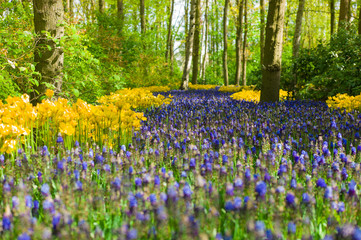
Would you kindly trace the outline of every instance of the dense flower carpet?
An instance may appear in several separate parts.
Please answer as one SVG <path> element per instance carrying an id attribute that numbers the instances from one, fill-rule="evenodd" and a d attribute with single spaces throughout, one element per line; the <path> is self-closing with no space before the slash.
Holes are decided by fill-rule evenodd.
<path id="1" fill-rule="evenodd" d="M 37 151 L 30 154 L 27 148 L 19 148 L 15 155 L 5 154 L 0 156 L 1 195 L 0 200 L 0 238 L 6 239 L 217 239 L 361 239 L 360 173 L 361 151 L 360 138 L 361 114 L 353 110 L 330 109 L 325 103 L 309 101 L 286 101 L 270 104 L 243 101 L 231 98 L 231 93 L 212 90 L 169 91 L 163 96 L 173 95 L 173 100 L 163 105 L 144 110 L 143 120 L 137 130 L 133 131 L 129 142 L 118 146 L 88 142 L 74 141 L 69 149 L 64 141 L 65 137 L 59 134 L 52 146 L 39 146 Z M 106 101 L 116 103 L 116 97 Z"/>

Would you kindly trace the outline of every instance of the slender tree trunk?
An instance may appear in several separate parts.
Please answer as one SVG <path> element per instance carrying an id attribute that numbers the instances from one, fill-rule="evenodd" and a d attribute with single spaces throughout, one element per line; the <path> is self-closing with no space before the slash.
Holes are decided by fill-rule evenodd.
<path id="1" fill-rule="evenodd" d="M 145 0 L 140 0 L 140 11 L 141 27 L 141 34 L 145 34 L 146 30 L 145 14 Z"/>
<path id="2" fill-rule="evenodd" d="M 117 0 L 117 16 L 120 23 L 121 32 L 123 30 L 124 18 L 124 5 L 123 0 Z"/>
<path id="3" fill-rule="evenodd" d="M 204 44 L 205 48 L 203 58 L 201 69 L 201 78 L 204 84 L 205 82 L 205 75 L 206 65 L 208 53 L 208 0 L 206 0 L 205 14 L 204 31 Z"/>
<path id="4" fill-rule="evenodd" d="M 279 90 L 281 71 L 282 50 L 283 38 L 284 12 L 285 14 L 285 0 L 270 0 L 268 14 L 267 19 L 266 34 L 264 54 L 264 67 L 262 73 L 262 83 L 261 96 L 260 100 L 264 102 L 273 102 L 279 100 Z"/>
<path id="5" fill-rule="evenodd" d="M 264 42 L 265 22 L 265 0 L 260 0 L 260 25 L 261 23 L 260 30 L 260 54 L 261 60 L 260 58 L 261 67 L 263 66 L 264 50 Z"/>
<path id="6" fill-rule="evenodd" d="M 216 35 L 215 36 L 215 47 L 216 45 L 215 52 L 216 65 L 215 69 L 216 73 L 216 77 L 217 79 L 220 75 L 219 70 L 220 72 L 220 67 L 219 69 L 220 63 L 220 59 L 218 54 L 220 50 L 219 42 L 220 44 L 221 40 L 219 38 L 219 31 L 220 33 L 219 24 L 219 20 L 218 22 L 219 17 L 218 4 L 217 0 L 215 0 L 215 4 L 216 18 L 217 20 L 215 22 Z"/>
<path id="7" fill-rule="evenodd" d="M 193 43 L 193 59 L 192 84 L 197 84 L 198 77 L 199 63 L 199 57 L 200 37 L 200 22 L 201 12 L 200 14 L 201 8 L 201 0 L 196 0 L 195 22 L 195 27 Z"/>
<path id="8" fill-rule="evenodd" d="M 170 59 L 171 73 L 173 73 L 174 68 L 173 64 L 174 60 L 174 45 L 173 36 L 171 36 L 170 52 Z"/>
<path id="9" fill-rule="evenodd" d="M 223 59 L 223 74 L 224 82 L 225 86 L 228 86 L 229 82 L 228 79 L 228 75 L 227 56 L 227 52 L 228 48 L 227 39 L 227 26 L 228 12 L 229 0 L 225 0 L 224 12 L 223 19 L 223 38 L 224 42 Z"/>
<path id="10" fill-rule="evenodd" d="M 34 54 L 34 61 L 36 64 L 35 70 L 41 74 L 41 79 L 38 79 L 39 85 L 34 87 L 34 91 L 31 95 L 31 99 L 33 104 L 40 102 L 39 97 L 43 95 L 46 89 L 46 83 L 51 84 L 55 86 L 55 93 L 58 94 L 61 92 L 63 72 L 63 62 L 64 58 L 63 53 L 63 49 L 56 44 L 55 39 L 58 40 L 64 35 L 64 28 L 62 24 L 64 12 L 62 0 L 33 0 L 34 18 L 34 22 L 35 32 L 37 35 L 35 42 L 36 44 Z M 50 33 L 50 39 L 46 36 L 45 32 Z"/>
<path id="11" fill-rule="evenodd" d="M 98 4 L 99 2 L 99 12 L 102 13 L 104 12 L 104 0 L 99 0 Z"/>
<path id="12" fill-rule="evenodd" d="M 240 84 L 240 82 L 242 70 L 242 56 L 241 58 L 242 50 L 242 46 L 241 48 L 242 42 L 242 35 L 243 15 L 243 1 L 245 0 L 239 0 L 238 3 L 239 15 L 238 13 L 237 25 L 236 44 L 236 68 L 235 83 L 238 87 Z"/>
<path id="13" fill-rule="evenodd" d="M 247 4 L 248 6 L 247 0 L 244 0 L 244 28 L 245 26 L 244 33 L 243 41 L 242 58 L 242 85 L 245 86 L 247 85 L 246 76 L 247 58 L 246 54 L 247 42 L 248 27 L 247 10 Z"/>
<path id="14" fill-rule="evenodd" d="M 166 61 L 168 61 L 168 56 L 170 56 L 170 53 L 172 41 L 172 22 L 174 7 L 174 0 L 171 0 L 170 2 L 170 6 L 168 7 L 169 11 L 168 27 L 167 40 L 167 47 L 165 57 Z"/>
<path id="15" fill-rule="evenodd" d="M 341 0 L 340 3 L 339 21 L 338 29 L 339 29 L 347 27 L 348 24 L 350 20 L 350 6 L 351 0 Z"/>
<path id="16" fill-rule="evenodd" d="M 358 23 L 358 34 L 361 35 L 361 5 L 359 8 Z"/>
<path id="17" fill-rule="evenodd" d="M 180 88 L 182 90 L 187 90 L 188 88 L 189 79 L 189 75 L 191 64 L 191 58 L 193 46 L 193 42 L 195 27 L 195 16 L 196 0 L 191 0 L 190 20 L 189 23 L 189 29 L 186 46 L 185 61 L 183 72 L 182 81 Z"/>
<path id="18" fill-rule="evenodd" d="M 302 27 L 303 14 L 304 10 L 305 0 L 299 0 L 299 4 L 296 19 L 296 23 L 294 36 L 293 41 L 293 57 L 296 58 L 298 57 L 301 39 Z"/>
<path id="19" fill-rule="evenodd" d="M 331 27 L 330 25 L 330 34 L 332 35 L 334 34 L 335 20 L 335 0 L 330 0 L 330 13 L 331 11 L 330 23 Z"/>

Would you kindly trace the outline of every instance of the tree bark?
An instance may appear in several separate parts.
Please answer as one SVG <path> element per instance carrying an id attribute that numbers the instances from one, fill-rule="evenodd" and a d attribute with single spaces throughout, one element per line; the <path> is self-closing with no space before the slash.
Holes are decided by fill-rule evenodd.
<path id="1" fill-rule="evenodd" d="M 279 91 L 281 71 L 282 50 L 283 38 L 283 31 L 285 8 L 285 0 L 270 0 L 268 14 L 267 19 L 266 34 L 264 54 L 264 67 L 262 71 L 262 83 L 261 96 L 260 100 L 263 102 L 274 102 L 279 100 Z"/>
<path id="2" fill-rule="evenodd" d="M 299 0 L 299 4 L 296 19 L 296 23 L 294 36 L 293 41 L 293 57 L 296 58 L 298 57 L 301 39 L 302 27 L 303 14 L 304 10 L 305 0 Z"/>
<path id="3" fill-rule="evenodd" d="M 346 28 L 349 26 L 347 26 L 350 20 L 350 6 L 351 0 L 341 0 L 340 3 L 340 7 L 338 28 L 339 30 L 346 27 Z"/>
<path id="4" fill-rule="evenodd" d="M 358 34 L 361 35 L 361 5 L 359 8 L 358 23 Z"/>
<path id="5" fill-rule="evenodd" d="M 51 84 L 55 86 L 55 93 L 58 94 L 61 92 L 62 83 L 63 59 L 64 61 L 63 50 L 57 43 L 64 34 L 64 26 L 59 23 L 63 23 L 63 18 L 64 12 L 63 5 L 61 0 L 33 0 L 34 18 L 34 22 L 35 32 L 37 35 L 35 42 L 34 61 L 36 64 L 35 70 L 40 73 L 41 79 L 38 78 L 39 84 L 38 86 L 34 86 L 34 90 L 32 94 L 31 93 L 32 103 L 40 102 L 39 97 L 43 95 L 47 87 L 46 84 Z M 50 38 L 44 33 L 46 32 L 50 33 Z"/>
<path id="6" fill-rule="evenodd" d="M 236 44 L 236 68 L 235 83 L 238 87 L 240 84 L 240 82 L 242 70 L 242 56 L 241 58 L 242 50 L 242 46 L 241 48 L 242 42 L 242 37 L 243 13 L 243 0 L 239 0 L 238 3 L 239 15 L 238 13 L 237 25 Z M 264 0 L 260 0 L 262 1 Z"/>
<path id="7" fill-rule="evenodd" d="M 228 48 L 227 39 L 227 26 L 228 12 L 229 0 L 225 0 L 224 12 L 223 19 L 223 39 L 224 43 L 223 58 L 223 74 L 224 82 L 225 86 L 228 86 L 229 82 L 228 79 L 228 75 L 227 56 L 227 52 Z"/>
<path id="8" fill-rule="evenodd" d="M 206 0 L 205 12 L 204 33 L 204 52 L 202 64 L 201 69 L 201 78 L 204 84 L 205 82 L 205 75 L 206 65 L 208 53 L 208 0 Z"/>
<path id="9" fill-rule="evenodd" d="M 243 41 L 242 58 L 242 85 L 245 86 L 247 85 L 246 76 L 247 58 L 246 54 L 247 42 L 248 27 L 247 10 L 247 4 L 248 6 L 247 0 L 244 0 L 244 34 Z"/>
<path id="10" fill-rule="evenodd" d="M 264 50 L 264 42 L 265 22 L 265 0 L 260 0 L 260 22 L 261 26 L 260 27 L 260 59 L 261 67 L 263 66 Z"/>
<path id="11" fill-rule="evenodd" d="M 140 0 L 140 11 L 141 27 L 141 34 L 145 34 L 146 30 L 145 14 L 145 0 Z"/>
<path id="12" fill-rule="evenodd" d="M 180 89 L 183 90 L 187 90 L 188 88 L 189 79 L 189 75 L 191 64 L 191 60 L 190 58 L 192 54 L 195 25 L 195 16 L 196 0 L 191 0 L 190 18 L 189 25 L 189 30 L 187 38 L 185 56 L 185 61 Z"/>
<path id="13" fill-rule="evenodd" d="M 200 18 L 201 12 L 200 14 L 201 8 L 201 0 L 196 0 L 195 20 L 195 26 L 193 44 L 193 52 L 192 57 L 193 63 L 192 80 L 192 84 L 197 84 L 198 80 L 199 60 L 199 56 L 200 36 Z"/>
<path id="14" fill-rule="evenodd" d="M 121 29 L 123 29 L 124 19 L 124 4 L 123 0 L 117 0 L 117 15 L 118 19 L 120 22 Z"/>
<path id="15" fill-rule="evenodd" d="M 174 0 L 171 0 L 170 2 L 170 6 L 168 7 L 169 11 L 168 29 L 167 38 L 167 44 L 165 56 L 166 61 L 168 61 L 168 56 L 170 56 L 170 53 L 172 41 L 172 21 L 174 9 Z"/>
<path id="16" fill-rule="evenodd" d="M 99 0 L 99 12 L 102 13 L 104 12 L 104 0 Z"/>
<path id="17" fill-rule="evenodd" d="M 330 34 L 332 35 L 334 34 L 335 20 L 335 0 L 330 0 L 330 11 L 331 15 L 330 20 Z"/>

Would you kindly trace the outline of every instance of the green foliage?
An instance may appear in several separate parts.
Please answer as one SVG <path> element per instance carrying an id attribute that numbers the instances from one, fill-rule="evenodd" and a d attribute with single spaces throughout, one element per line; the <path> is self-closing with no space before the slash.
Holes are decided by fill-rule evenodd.
<path id="1" fill-rule="evenodd" d="M 302 50 L 299 57 L 294 64 L 294 70 L 297 76 L 298 81 L 295 87 L 298 93 L 298 97 L 321 100 L 325 100 L 329 96 L 333 96 L 339 93 L 346 93 L 350 95 L 358 95 L 361 90 L 361 84 L 360 80 L 361 70 L 361 62 L 360 58 L 361 54 L 361 38 L 351 27 L 351 30 L 342 30 L 335 34 L 328 43 L 321 43 L 316 47 L 312 49 L 306 49 Z"/>
<path id="2" fill-rule="evenodd" d="M 0 99 L 4 99 L 9 95 L 20 95 L 20 93 L 30 93 L 32 86 L 38 84 L 35 78 L 36 74 L 35 70 L 35 66 L 32 62 L 34 49 L 34 37 L 32 27 L 32 10 L 30 5 L 16 1 L 11 1 L 0 5 Z"/>

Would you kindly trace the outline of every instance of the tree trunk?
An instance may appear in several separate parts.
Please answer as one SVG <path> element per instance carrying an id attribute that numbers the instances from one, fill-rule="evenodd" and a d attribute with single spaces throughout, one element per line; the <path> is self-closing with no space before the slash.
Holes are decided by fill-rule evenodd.
<path id="1" fill-rule="evenodd" d="M 146 30 L 145 14 L 145 0 L 140 0 L 140 11 L 141 27 L 141 34 L 145 34 Z"/>
<path id="2" fill-rule="evenodd" d="M 189 75 L 191 64 L 191 60 L 190 58 L 192 54 L 193 42 L 195 27 L 195 16 L 196 0 L 191 0 L 190 18 L 189 25 L 189 30 L 187 38 L 185 56 L 185 62 L 183 72 L 182 80 L 180 88 L 182 90 L 187 90 L 188 88 L 189 79 Z"/>
<path id="3" fill-rule="evenodd" d="M 104 12 L 104 0 L 99 0 L 99 12 L 102 13 Z"/>
<path id="4" fill-rule="evenodd" d="M 330 0 L 330 10 L 331 14 L 330 23 L 331 27 L 330 25 L 330 34 L 332 35 L 334 34 L 335 20 L 335 0 Z"/>
<path id="5" fill-rule="evenodd" d="M 227 52 L 228 48 L 227 39 L 227 24 L 229 0 L 225 0 L 224 12 L 223 19 L 223 38 L 224 42 L 223 59 L 223 74 L 224 82 L 225 86 L 228 86 L 229 82 L 228 79 L 228 75 L 227 56 Z"/>
<path id="6" fill-rule="evenodd" d="M 33 4 L 34 14 L 34 22 L 35 32 L 37 35 L 35 42 L 34 61 L 36 64 L 35 70 L 41 74 L 41 79 L 38 79 L 39 85 L 34 87 L 35 91 L 31 94 L 32 102 L 34 104 L 40 101 L 39 97 L 43 95 L 47 87 L 45 83 L 51 84 L 55 86 L 55 93 L 58 94 L 61 92 L 62 80 L 63 62 L 64 58 L 63 53 L 63 49 L 53 40 L 59 40 L 64 34 L 64 27 L 59 23 L 63 23 L 63 18 L 64 12 L 63 5 L 61 0 L 34 0 Z M 50 38 L 48 38 L 44 32 L 50 32 Z"/>
<path id="7" fill-rule="evenodd" d="M 264 42 L 265 22 L 265 0 L 260 0 L 260 26 L 260 59 L 261 67 L 263 66 L 264 50 Z"/>
<path id="8" fill-rule="evenodd" d="M 248 26 L 247 11 L 247 4 L 248 6 L 247 0 L 244 0 L 244 28 L 245 26 L 244 33 L 243 41 L 242 58 L 242 85 L 245 86 L 247 85 L 246 76 L 247 58 L 246 54 L 247 42 Z"/>
<path id="9" fill-rule="evenodd" d="M 361 35 L 361 5 L 359 8 L 358 23 L 358 34 Z"/>
<path id="10" fill-rule="evenodd" d="M 200 36 L 200 22 L 201 12 L 200 14 L 201 8 L 201 0 L 196 0 L 195 20 L 195 26 L 193 44 L 193 59 L 192 84 L 197 84 L 198 77 L 199 63 L 199 56 Z"/>
<path id="11" fill-rule="evenodd" d="M 122 31 L 123 28 L 124 20 L 124 5 L 123 0 L 117 0 L 117 16 L 120 23 L 120 27 Z"/>
<path id="12" fill-rule="evenodd" d="M 340 5 L 339 19 L 338 28 L 339 30 L 343 28 L 347 27 L 348 24 L 350 20 L 350 6 L 351 0 L 341 0 Z"/>
<path id="13" fill-rule="evenodd" d="M 282 50 L 283 38 L 284 12 L 285 14 L 285 0 L 270 0 L 268 14 L 267 19 L 266 34 L 264 54 L 264 67 L 262 71 L 262 83 L 261 96 L 260 100 L 263 102 L 273 102 L 279 100 L 279 90 L 281 71 Z"/>
<path id="14" fill-rule="evenodd" d="M 239 0 L 238 3 L 239 12 L 238 16 L 236 40 L 236 68 L 235 83 L 238 87 L 240 84 L 240 82 L 242 70 L 242 60 L 241 56 L 242 52 L 241 51 L 242 39 L 242 35 L 243 15 L 243 0 Z"/>
<path id="15" fill-rule="evenodd" d="M 170 5 L 168 8 L 169 12 L 168 28 L 167 39 L 167 44 L 165 56 L 166 61 L 168 61 L 168 56 L 170 56 L 171 45 L 172 39 L 172 22 L 174 7 L 174 0 L 171 0 Z"/>
<path id="16" fill-rule="evenodd" d="M 205 47 L 203 59 L 201 69 L 201 78 L 204 84 L 205 82 L 205 75 L 206 65 L 208 53 L 208 0 L 206 0 L 205 14 L 204 31 L 204 45 Z"/>
<path id="17" fill-rule="evenodd" d="M 303 14 L 304 10 L 305 0 L 299 0 L 299 4 L 296 19 L 296 23 L 294 36 L 293 41 L 293 57 L 296 58 L 298 57 L 301 39 L 302 27 Z"/>

